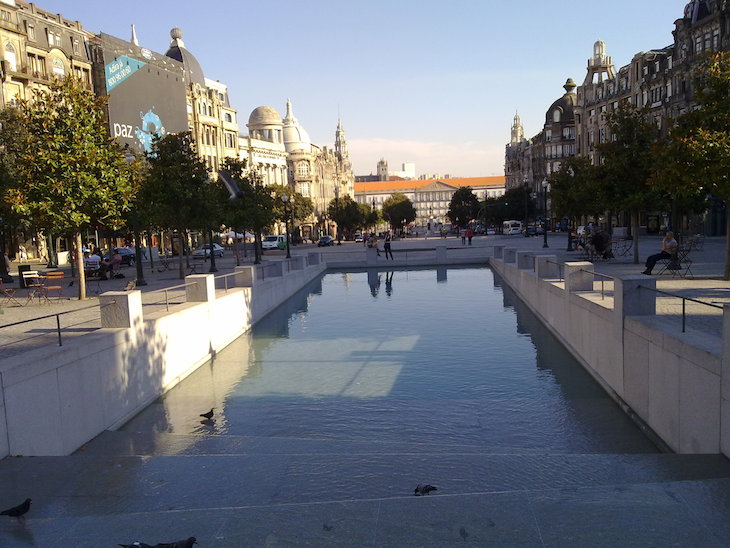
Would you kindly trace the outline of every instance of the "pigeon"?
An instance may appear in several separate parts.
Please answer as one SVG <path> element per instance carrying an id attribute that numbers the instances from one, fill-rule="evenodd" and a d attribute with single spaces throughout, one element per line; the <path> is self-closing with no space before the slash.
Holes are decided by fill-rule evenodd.
<path id="1" fill-rule="evenodd" d="M 117 545 L 123 548 L 154 548 L 153 546 L 142 542 L 136 541 L 130 544 L 119 544 Z"/>
<path id="2" fill-rule="evenodd" d="M 127 283 L 124 288 L 124 291 L 129 291 L 135 288 L 136 284 L 136 279 L 133 279 L 128 282 Z"/>
<path id="3" fill-rule="evenodd" d="M 15 517 L 19 520 L 29 511 L 31 500 L 29 497 L 24 502 L 14 507 L 5 510 L 1 512 L 0 511 L 0 515 L 6 515 L 11 517 Z"/>
<path id="4" fill-rule="evenodd" d="M 213 417 L 215 408 L 211 408 L 211 410 L 210 411 L 199 415 L 199 416 L 209 420 Z"/>
<path id="5" fill-rule="evenodd" d="M 68 285 L 68 287 L 72 287 L 74 284 L 74 280 L 71 280 Z"/>
<path id="6" fill-rule="evenodd" d="M 437 487 L 428 484 L 422 485 L 423 484 L 418 484 L 414 491 L 414 496 L 423 496 L 427 495 L 431 492 L 437 490 Z"/>
<path id="7" fill-rule="evenodd" d="M 170 543 L 159 543 L 153 548 L 192 548 L 194 544 L 197 544 L 197 540 L 196 537 L 190 537 L 186 539 Z"/>

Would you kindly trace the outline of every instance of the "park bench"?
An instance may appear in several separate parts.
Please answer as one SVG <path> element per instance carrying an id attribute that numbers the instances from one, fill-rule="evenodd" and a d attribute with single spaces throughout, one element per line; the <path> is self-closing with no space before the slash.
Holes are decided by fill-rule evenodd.
<path id="1" fill-rule="evenodd" d="M 669 273 L 674 277 L 678 277 L 683 278 L 692 277 L 691 266 L 693 262 L 690 257 L 692 248 L 691 244 L 686 246 L 679 246 L 674 254 L 669 259 L 661 259 L 656 263 L 662 265 L 662 266 L 657 275 L 661 275 L 665 273 Z"/>

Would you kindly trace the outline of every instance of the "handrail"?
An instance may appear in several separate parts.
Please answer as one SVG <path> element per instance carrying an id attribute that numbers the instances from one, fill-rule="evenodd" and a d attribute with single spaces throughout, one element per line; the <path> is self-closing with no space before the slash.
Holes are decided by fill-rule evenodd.
<path id="1" fill-rule="evenodd" d="M 226 294 L 228 290 L 228 278 L 236 276 L 240 274 L 239 272 L 231 272 L 233 273 L 223 274 L 218 276 L 214 276 L 214 280 L 223 279 L 224 279 L 224 284 Z"/>
<path id="2" fill-rule="evenodd" d="M 100 309 L 116 304 L 116 301 L 112 301 L 101 305 L 94 305 L 77 309 L 42 316 L 26 320 L 0 325 L 0 329 L 15 326 L 40 320 L 55 317 L 56 319 L 56 327 L 58 338 L 58 345 L 62 347 L 62 341 L 60 320 L 60 316 L 86 310 L 99 308 Z M 9 344 L 30 340 L 30 339 L 45 335 L 44 333 L 33 337 L 17 340 Z M 71 327 L 88 322 L 89 320 L 76 324 L 72 324 L 67 327 Z M 9 345 L 1 345 L 5 347 Z"/>
<path id="3" fill-rule="evenodd" d="M 551 264 L 557 265 L 559 267 L 559 271 L 560 281 L 564 281 L 564 273 L 565 263 L 561 262 L 546 260 L 546 263 Z"/>
<path id="4" fill-rule="evenodd" d="M 165 296 L 165 301 L 166 311 L 169 311 L 169 291 L 187 287 L 200 284 L 197 281 L 195 282 L 189 282 L 166 288 L 150 291 L 145 293 L 145 295 L 149 295 L 155 293 L 164 292 Z M 154 301 L 146 304 L 153 305 L 161 303 L 161 301 Z"/>
<path id="5" fill-rule="evenodd" d="M 718 305 L 708 302 L 684 296 L 650 287 L 639 285 L 638 289 L 644 289 L 668 296 L 682 299 L 682 333 L 686 333 L 686 302 L 688 301 L 700 304 L 714 308 L 724 310 L 723 306 Z"/>

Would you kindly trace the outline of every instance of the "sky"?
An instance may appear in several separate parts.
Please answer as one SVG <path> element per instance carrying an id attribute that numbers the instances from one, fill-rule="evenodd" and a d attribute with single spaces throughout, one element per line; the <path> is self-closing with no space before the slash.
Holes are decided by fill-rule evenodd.
<path id="1" fill-rule="evenodd" d="M 367 0 L 249 1 L 127 0 L 115 3 L 92 0 L 37 0 L 37 6 L 80 22 L 88 31 L 105 33 L 129 40 L 133 23 L 141 46 L 163 53 L 169 48 L 171 27 L 181 27 L 186 48 L 199 60 L 206 77 L 228 84 L 232 106 L 239 111 L 239 130 L 245 134 L 249 113 L 258 106 L 269 105 L 285 116 L 287 98 L 291 98 L 295 116 L 317 146 L 333 146 L 338 116 L 342 121 L 355 174 L 375 173 L 378 159 L 387 159 L 390 171 L 400 170 L 403 163 L 416 163 L 416 173 L 462 177 L 503 175 L 504 153 L 515 113 L 519 113 L 528 138 L 541 131 L 549 105 L 564 94 L 562 87 L 569 77 L 582 84 L 595 41 L 603 40 L 617 70 L 637 53 L 671 45 L 675 19 L 681 18 L 687 0 L 626 0 L 569 2 L 550 0 Z"/>

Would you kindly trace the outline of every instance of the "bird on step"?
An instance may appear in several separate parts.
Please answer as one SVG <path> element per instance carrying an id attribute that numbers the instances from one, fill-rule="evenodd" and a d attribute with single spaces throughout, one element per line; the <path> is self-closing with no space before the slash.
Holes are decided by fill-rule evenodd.
<path id="1" fill-rule="evenodd" d="M 0 512 L 0 515 L 6 515 L 12 517 L 16 517 L 20 522 L 21 518 L 25 519 L 24 516 L 29 510 L 31 502 L 31 498 L 27 498 L 25 501 L 18 505 Z"/>
<path id="2" fill-rule="evenodd" d="M 428 484 L 422 485 L 423 484 L 418 484 L 414 491 L 414 496 L 423 496 L 427 495 L 431 492 L 437 490 L 437 487 Z"/>
<path id="3" fill-rule="evenodd" d="M 154 548 L 153 546 L 142 542 L 136 541 L 130 544 L 119 544 L 117 545 L 123 548 Z"/>
<path id="4" fill-rule="evenodd" d="M 211 410 L 210 411 L 199 415 L 199 416 L 209 420 L 213 417 L 215 408 L 211 408 Z"/>
<path id="5" fill-rule="evenodd" d="M 159 543 L 153 548 L 192 548 L 194 544 L 197 544 L 197 540 L 196 537 L 190 537 L 186 539 L 170 543 Z"/>
<path id="6" fill-rule="evenodd" d="M 128 282 L 127 283 L 124 288 L 124 291 L 129 291 L 135 288 L 136 284 L 136 279 L 133 279 Z"/>

